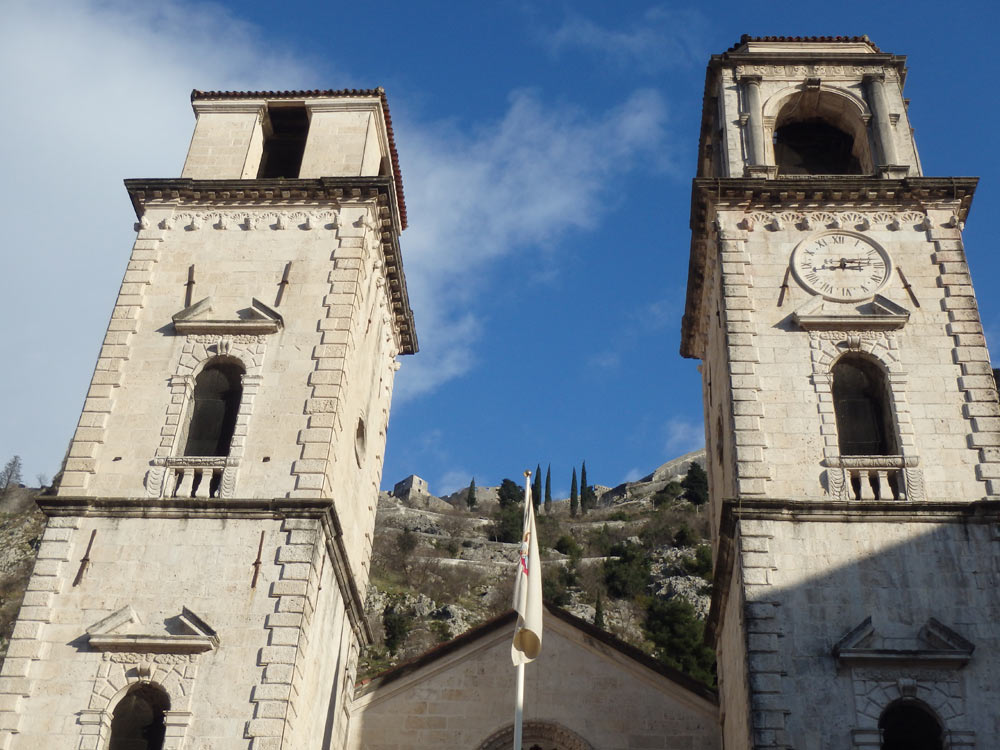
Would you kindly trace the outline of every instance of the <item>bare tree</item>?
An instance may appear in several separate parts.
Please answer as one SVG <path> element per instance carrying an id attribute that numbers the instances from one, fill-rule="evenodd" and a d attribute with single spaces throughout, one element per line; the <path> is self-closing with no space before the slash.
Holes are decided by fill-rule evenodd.
<path id="1" fill-rule="evenodd" d="M 19 486 L 22 481 L 22 462 L 20 456 L 14 455 L 6 464 L 0 473 L 0 495 L 5 494 L 10 488 Z"/>

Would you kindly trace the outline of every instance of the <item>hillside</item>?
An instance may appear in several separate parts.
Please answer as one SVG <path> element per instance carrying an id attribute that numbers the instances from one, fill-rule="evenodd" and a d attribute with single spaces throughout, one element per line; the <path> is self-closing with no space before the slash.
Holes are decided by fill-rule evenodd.
<path id="1" fill-rule="evenodd" d="M 639 481 L 612 488 L 597 487 L 594 507 L 572 518 L 568 500 L 554 501 L 547 512 L 542 504 L 537 518 L 546 599 L 709 683 L 712 678 L 701 644 L 701 627 L 710 603 L 711 554 L 707 542 L 707 514 L 680 485 L 692 462 L 705 459 L 701 451 L 667 463 Z M 431 495 L 420 478 L 407 478 L 390 493 L 381 492 L 376 525 L 376 542 L 366 610 L 379 642 L 363 655 L 359 680 L 406 660 L 506 610 L 512 598 L 513 566 L 518 554 L 522 505 L 501 507 L 499 487 L 477 487 L 475 508 L 467 508 L 467 489 L 442 498 Z"/>
<path id="2" fill-rule="evenodd" d="M 44 525 L 44 517 L 34 504 L 34 496 L 40 491 L 36 489 L 12 487 L 0 496 L 0 662 L 5 658 L 10 637 L 34 563 L 34 559 Z"/>
<path id="3" fill-rule="evenodd" d="M 707 682 L 712 680 L 700 648 L 701 624 L 709 609 L 711 568 L 705 509 L 686 500 L 680 484 L 693 461 L 705 459 L 700 451 L 666 463 L 642 479 L 612 488 L 596 486 L 593 507 L 573 517 L 568 499 L 555 500 L 547 511 L 542 504 L 537 519 L 547 600 Z M 522 505 L 501 507 L 498 487 L 477 487 L 475 508 L 469 510 L 466 489 L 440 499 L 417 487 L 393 494 L 380 492 L 371 580 L 365 609 L 378 641 L 363 654 L 358 677 L 362 680 L 454 637 L 511 607 L 513 566 L 518 554 Z M 12 487 L 0 500 L 0 662 L 4 655 L 31 571 L 45 519 L 33 502 L 38 490 Z"/>

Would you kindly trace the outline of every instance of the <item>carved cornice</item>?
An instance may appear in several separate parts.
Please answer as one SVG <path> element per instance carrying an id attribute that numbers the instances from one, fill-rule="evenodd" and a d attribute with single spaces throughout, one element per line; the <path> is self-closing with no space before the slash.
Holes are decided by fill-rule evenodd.
<path id="1" fill-rule="evenodd" d="M 790 50 L 786 52 L 729 52 L 712 56 L 709 63 L 709 70 L 730 69 L 736 74 L 760 74 L 765 78 L 800 79 L 819 76 L 824 78 L 859 79 L 866 74 L 892 72 L 904 83 L 906 74 L 906 57 L 887 53 L 869 53 L 823 51 L 821 60 L 807 50 Z"/>
<path id="2" fill-rule="evenodd" d="M 125 181 L 141 229 L 150 227 L 144 216 L 147 206 L 169 206 L 181 210 L 208 209 L 213 221 L 210 227 L 222 231 L 250 220 L 246 226 L 257 227 L 254 217 L 246 218 L 251 209 L 270 209 L 280 211 L 270 229 L 287 229 L 288 209 L 301 218 L 292 228 L 305 230 L 335 227 L 337 219 L 330 212 L 331 204 L 338 206 L 349 202 L 376 201 L 381 221 L 372 228 L 380 233 L 387 296 L 399 331 L 402 354 L 412 354 L 419 351 L 412 310 L 410 306 L 399 242 L 401 227 L 397 201 L 397 185 L 391 177 L 326 177 L 311 179 L 196 180 L 186 178 L 170 179 L 130 179 Z M 199 219 L 185 225 L 193 229 L 202 228 Z"/>
<path id="3" fill-rule="evenodd" d="M 902 210 L 922 210 L 928 203 L 959 201 L 959 221 L 965 221 L 978 181 L 975 177 L 939 178 L 916 177 L 897 180 L 866 177 L 815 176 L 809 177 L 795 176 L 766 180 L 742 178 L 697 178 L 693 181 L 692 202 L 692 230 L 702 235 L 713 218 L 712 208 L 739 206 L 750 212 L 755 209 L 768 212 L 813 207 L 813 210 L 829 211 L 835 208 L 873 211 Z"/>
<path id="4" fill-rule="evenodd" d="M 99 651 L 119 651 L 143 654 L 152 653 L 197 653 L 213 650 L 217 645 L 219 639 L 206 636 L 183 636 L 165 635 L 161 636 L 147 635 L 91 635 L 88 640 L 90 647 Z"/>

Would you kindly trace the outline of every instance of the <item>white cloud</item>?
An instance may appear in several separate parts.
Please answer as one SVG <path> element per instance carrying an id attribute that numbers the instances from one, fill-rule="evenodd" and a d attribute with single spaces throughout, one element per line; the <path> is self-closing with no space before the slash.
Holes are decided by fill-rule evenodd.
<path id="1" fill-rule="evenodd" d="M 18 452 L 24 457 L 26 476 L 56 471 L 82 405 L 86 384 L 134 236 L 133 215 L 122 178 L 179 176 L 194 120 L 187 102 L 191 88 L 291 88 L 315 84 L 309 66 L 266 44 L 251 27 L 219 7 L 168 0 L 150 2 L 42 1 L 5 3 L 0 36 L 0 67 L 4 72 L 5 115 L 0 119 L 0 159 L 8 176 L 0 192 L 5 208 L 4 265 L 0 288 L 7 309 L 25 311 L 5 332 L 5 352 L 17 352 L 17 366 L 0 368 L 0 393 L 5 394 L 4 430 L 0 430 L 0 458 Z"/>
<path id="2" fill-rule="evenodd" d="M 591 52 L 617 67 L 647 73 L 656 73 L 672 67 L 686 67 L 699 64 L 704 57 L 703 40 L 708 25 L 706 17 L 697 10 L 672 8 L 661 6 L 648 9 L 640 16 L 621 28 L 602 27 L 591 20 L 572 12 L 560 27 L 545 38 L 550 49 L 557 54 L 569 49 L 580 49 Z"/>
<path id="3" fill-rule="evenodd" d="M 679 418 L 670 418 L 666 425 L 666 437 L 665 448 L 669 456 L 676 457 L 700 448 L 705 444 L 704 427 L 702 423 Z"/>
<path id="4" fill-rule="evenodd" d="M 0 393 L 6 394 L 5 430 L 0 431 L 0 458 L 18 452 L 25 458 L 25 475 L 56 471 L 83 401 L 86 384 L 132 241 L 134 216 L 121 182 L 123 178 L 179 176 L 194 120 L 187 103 L 190 89 L 282 89 L 356 85 L 361 81 L 269 44 L 258 30 L 219 6 L 172 0 L 149 4 L 110 0 L 42 0 L 7 4 L 0 34 L 0 59 L 10 111 L 0 121 L 0 158 L 11 178 L 0 191 L 9 220 L 5 227 L 5 273 L 0 276 L 0 289 L 8 309 L 31 311 L 6 331 L 5 350 L 18 353 L 18 367 L 0 368 Z M 452 124 L 408 117 L 403 99 L 392 102 L 412 225 L 401 240 L 422 352 L 399 373 L 397 398 L 425 393 L 474 366 L 484 313 L 481 292 L 496 259 L 519 252 L 537 281 L 551 272 L 553 252 L 570 232 L 596 226 L 615 187 L 637 164 L 664 166 L 666 105 L 657 92 L 639 89 L 605 113 L 594 115 L 523 90 L 511 94 L 506 112 L 498 121 L 459 128 Z"/>
<path id="5" fill-rule="evenodd" d="M 397 382 L 396 396 L 403 399 L 426 392 L 467 371 L 475 363 L 474 344 L 482 326 L 474 310 L 491 264 L 506 255 L 532 253 L 526 273 L 543 277 L 547 269 L 537 254 L 550 252 L 571 231 L 595 227 L 612 192 L 608 181 L 621 179 L 640 162 L 664 166 L 666 107 L 659 93 L 639 89 L 618 106 L 596 117 L 567 106 L 546 102 L 530 90 L 513 92 L 503 119 L 467 133 L 442 124 L 407 121 L 405 113 L 396 119 L 411 225 L 402 240 L 407 277 L 421 348 L 420 356 L 407 362 Z"/>

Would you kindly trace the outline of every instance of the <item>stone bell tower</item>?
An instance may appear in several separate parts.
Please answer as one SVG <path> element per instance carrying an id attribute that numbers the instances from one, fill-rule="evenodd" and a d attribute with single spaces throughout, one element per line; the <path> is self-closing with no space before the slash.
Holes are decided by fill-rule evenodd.
<path id="1" fill-rule="evenodd" d="M 267 92 L 192 92 L 197 122 L 181 178 L 125 181 L 138 218 L 137 236 L 56 495 L 38 501 L 49 519 L 0 679 L 0 748 L 127 748 L 215 750 L 341 747 L 347 729 L 344 699 L 351 694 L 358 649 L 371 637 L 362 613 L 396 358 L 417 350 L 398 241 L 407 217 L 385 92 L 376 90 Z"/>
<path id="2" fill-rule="evenodd" d="M 701 360 L 716 583 L 708 630 L 717 647 L 722 726 L 726 748 L 937 750 L 1000 746 L 1000 596 L 1000 408 L 961 238 L 977 179 L 923 176 L 903 96 L 905 58 L 881 52 L 868 38 L 745 38 L 709 63 L 692 208 L 692 242 L 681 354 Z"/>

